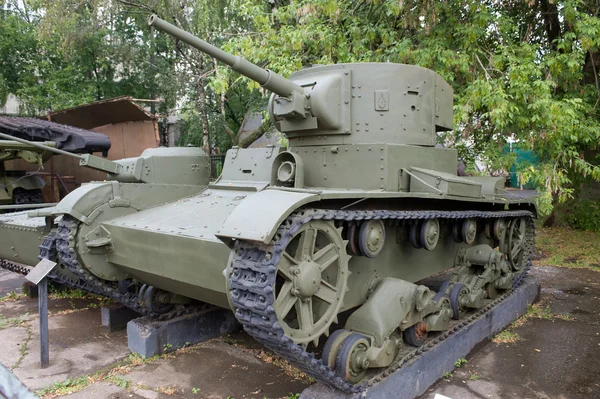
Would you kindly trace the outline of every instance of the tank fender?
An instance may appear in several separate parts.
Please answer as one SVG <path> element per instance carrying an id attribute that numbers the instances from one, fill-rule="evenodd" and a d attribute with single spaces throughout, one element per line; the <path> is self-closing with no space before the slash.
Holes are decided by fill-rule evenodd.
<path id="1" fill-rule="evenodd" d="M 82 186 L 66 195 L 60 203 L 56 205 L 52 212 L 55 216 L 67 214 L 88 225 L 93 219 L 92 213 L 100 205 L 119 197 L 119 182 L 91 182 Z M 117 190 L 117 195 L 114 194 L 114 190 Z"/>
<path id="2" fill-rule="evenodd" d="M 373 292 L 364 304 L 350 315 L 344 327 L 347 330 L 361 333 L 368 336 L 372 337 L 374 341 L 374 346 L 381 347 L 384 342 L 401 323 L 404 318 L 414 309 L 418 286 L 414 284 L 400 279 L 392 278 L 384 278 L 378 283 Z"/>
<path id="3" fill-rule="evenodd" d="M 25 177 L 15 178 L 14 183 L 9 183 L 8 187 L 13 191 L 17 188 L 21 188 L 26 190 L 30 190 L 41 189 L 46 185 L 44 179 L 39 176 L 23 176 Z"/>
<path id="4" fill-rule="evenodd" d="M 231 248 L 233 244 L 233 239 L 241 239 L 261 242 L 266 244 L 270 242 L 280 224 L 296 209 L 308 203 L 320 200 L 319 192 L 293 191 L 272 189 L 268 189 L 249 196 L 240 203 L 226 219 L 215 235 Z"/>

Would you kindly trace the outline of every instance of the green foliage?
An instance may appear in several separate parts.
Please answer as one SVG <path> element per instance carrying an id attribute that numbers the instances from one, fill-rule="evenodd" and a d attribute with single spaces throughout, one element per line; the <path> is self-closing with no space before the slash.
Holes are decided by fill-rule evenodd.
<path id="1" fill-rule="evenodd" d="M 467 359 L 463 358 L 459 358 L 455 363 L 455 367 L 457 368 L 460 368 L 467 363 L 468 363 Z"/>
<path id="2" fill-rule="evenodd" d="M 569 221 L 575 228 L 585 230 L 600 232 L 600 201 L 596 200 L 579 200 L 574 203 L 572 212 L 569 216 Z"/>

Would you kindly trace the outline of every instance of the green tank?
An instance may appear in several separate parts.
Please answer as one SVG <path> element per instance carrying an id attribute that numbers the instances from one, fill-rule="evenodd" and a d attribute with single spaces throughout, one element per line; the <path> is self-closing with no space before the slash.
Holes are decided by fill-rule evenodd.
<path id="1" fill-rule="evenodd" d="M 459 323 L 507 294 L 527 272 L 533 250 L 536 209 L 532 200 L 505 196 L 502 178 L 457 177 L 457 150 L 435 146 L 438 132 L 453 129 L 453 90 L 436 72 L 416 66 L 387 63 L 338 64 L 304 69 L 286 79 L 221 50 L 152 15 L 148 23 L 219 60 L 273 92 L 268 109 L 276 128 L 289 138 L 290 148 L 229 149 L 220 178 L 209 182 L 209 158 L 200 148 L 160 148 L 146 150 L 140 157 L 115 161 L 106 181 L 89 183 L 67 195 L 57 206 L 4 221 L 4 228 L 24 224 L 41 238 L 44 220 L 55 218 L 41 244 L 41 257 L 57 256 L 60 266 L 74 285 L 112 297 L 138 311 L 163 318 L 204 303 L 230 308 L 250 335 L 315 378 L 344 391 L 358 391 L 370 379 L 398 366 L 400 359 Z M 0 257 L 9 260 L 30 258 L 9 235 L 0 236 Z M 442 285 L 428 287 L 418 281 L 449 270 Z"/>
<path id="2" fill-rule="evenodd" d="M 42 149 L 38 149 L 27 144 L 20 143 L 13 140 L 0 140 L 0 213 L 5 211 L 2 207 L 10 209 L 14 205 L 19 206 L 33 204 L 42 204 L 44 201 L 41 189 L 45 186 L 45 182 L 41 177 L 33 175 L 28 175 L 23 171 L 7 171 L 4 164 L 5 162 L 18 159 L 22 159 L 29 163 L 41 165 L 45 162 L 52 156 L 52 152 Z M 51 147 L 55 146 L 55 142 L 46 142 L 45 145 Z"/>

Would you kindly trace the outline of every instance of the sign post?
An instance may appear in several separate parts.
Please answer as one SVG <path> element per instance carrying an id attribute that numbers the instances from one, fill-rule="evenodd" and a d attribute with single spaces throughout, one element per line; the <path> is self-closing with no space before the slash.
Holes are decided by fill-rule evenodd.
<path id="1" fill-rule="evenodd" d="M 48 320 L 48 285 L 47 276 L 54 268 L 57 264 L 54 262 L 47 259 L 43 259 L 24 277 L 29 281 L 38 286 L 38 303 L 39 311 L 40 333 L 40 358 L 41 368 L 46 368 L 49 364 L 49 343 Z"/>

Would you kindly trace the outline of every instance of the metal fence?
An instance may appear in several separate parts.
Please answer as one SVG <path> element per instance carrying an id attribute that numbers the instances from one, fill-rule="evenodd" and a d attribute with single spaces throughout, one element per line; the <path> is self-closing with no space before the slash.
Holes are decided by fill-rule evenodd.
<path id="1" fill-rule="evenodd" d="M 225 158 L 225 156 L 223 155 L 210 155 L 210 177 L 211 179 L 215 179 L 219 177 L 222 171 Z"/>

